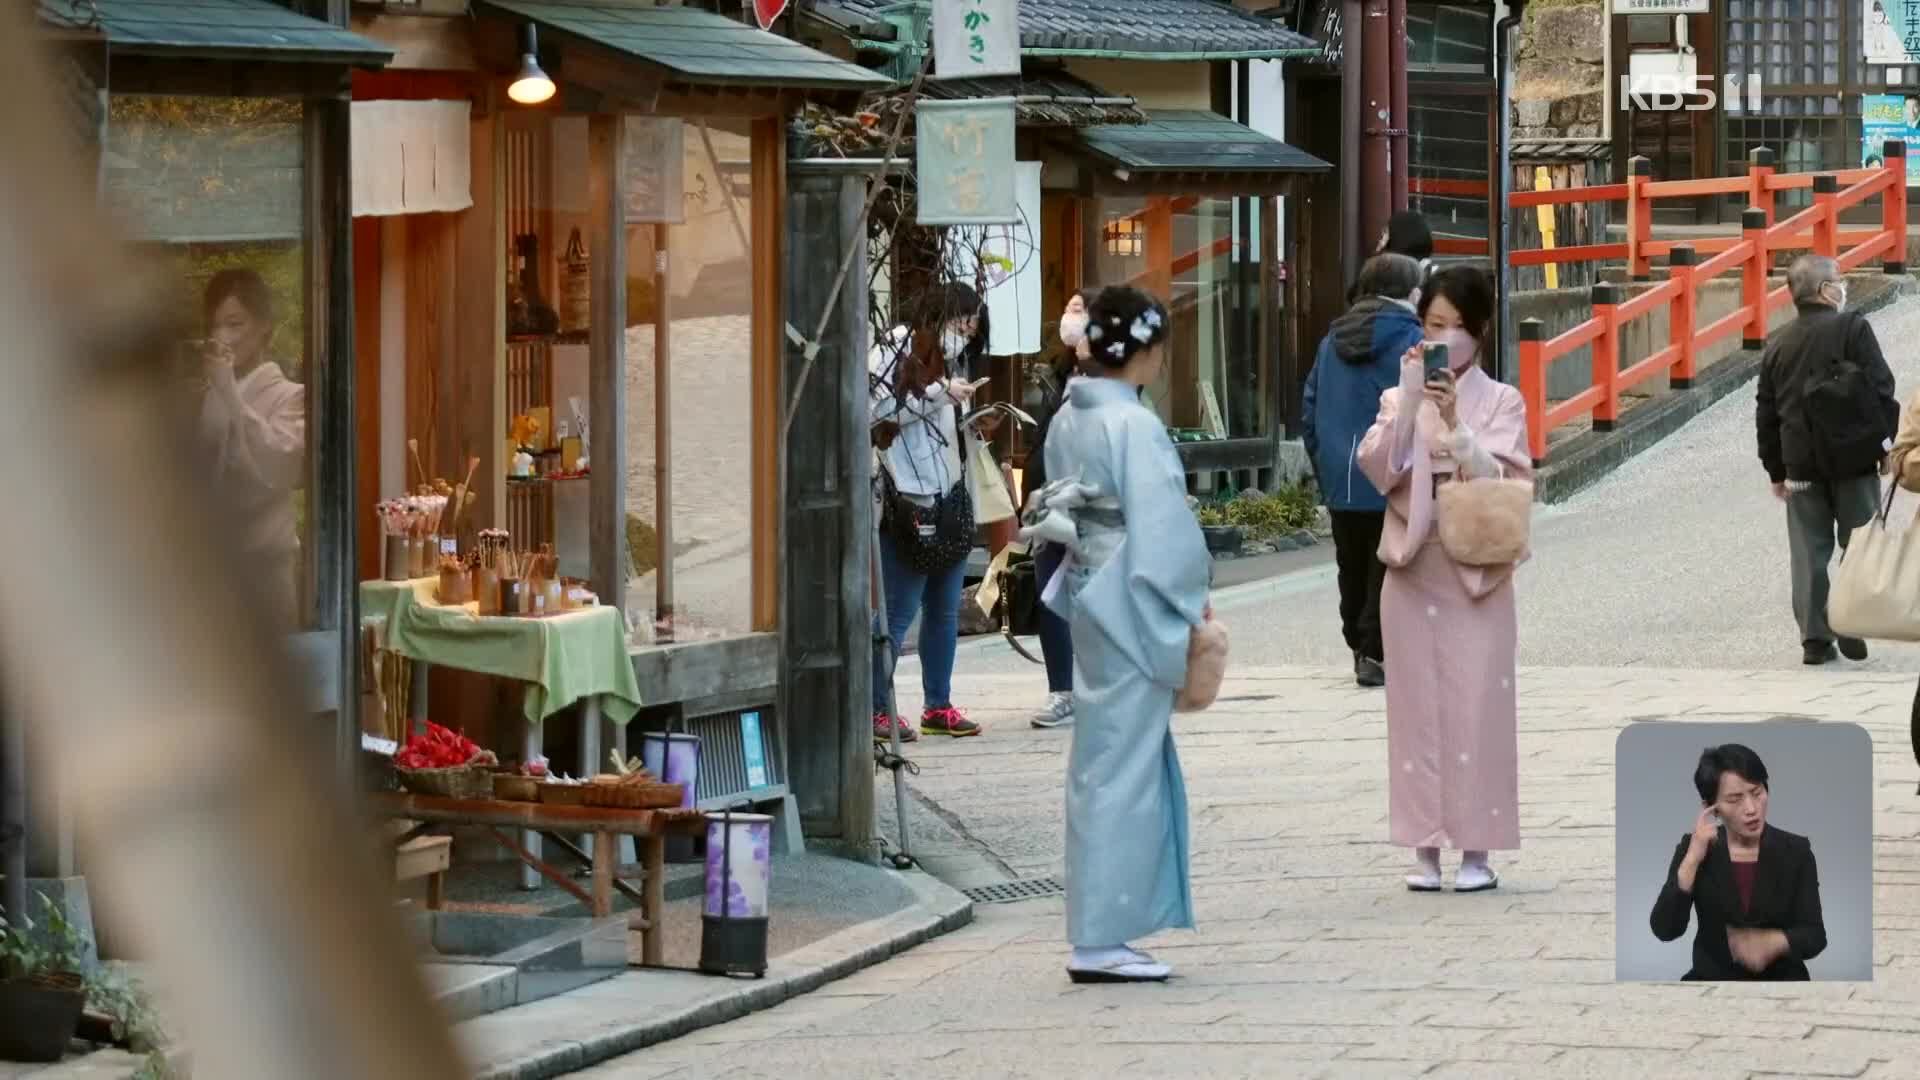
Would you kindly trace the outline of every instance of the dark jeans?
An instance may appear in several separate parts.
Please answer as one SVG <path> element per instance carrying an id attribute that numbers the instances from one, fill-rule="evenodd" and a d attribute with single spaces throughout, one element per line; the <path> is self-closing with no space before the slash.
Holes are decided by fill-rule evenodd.
<path id="1" fill-rule="evenodd" d="M 1069 624 L 1043 604 L 1038 604 L 1039 635 L 1050 692 L 1070 692 L 1072 687 L 1073 654 Z M 1058 545 L 1043 543 L 1034 554 L 1036 585 L 1037 592 L 1044 592 L 1050 579 L 1062 564 L 1064 553 Z"/>
<path id="2" fill-rule="evenodd" d="M 1380 624 L 1380 595 L 1386 569 L 1377 556 L 1386 513 L 1365 511 L 1329 511 L 1336 553 L 1342 632 L 1349 649 L 1377 661 L 1385 661 Z"/>
<path id="3" fill-rule="evenodd" d="M 904 638 L 918 615 L 920 624 L 918 645 L 924 704 L 929 710 L 951 706 L 951 679 L 957 647 L 958 615 L 966 567 L 965 559 L 934 575 L 920 575 L 905 565 L 899 555 L 895 540 L 883 530 L 879 537 L 882 575 L 887 611 L 887 620 L 894 656 L 888 657 L 875 647 L 873 705 L 875 716 L 885 712 L 887 687 Z"/>

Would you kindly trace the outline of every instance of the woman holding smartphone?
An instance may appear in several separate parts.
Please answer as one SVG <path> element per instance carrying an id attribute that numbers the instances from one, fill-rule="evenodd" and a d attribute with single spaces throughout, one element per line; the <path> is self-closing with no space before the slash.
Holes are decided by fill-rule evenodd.
<path id="1" fill-rule="evenodd" d="M 1378 555 L 1387 567 L 1380 603 L 1383 642 L 1395 661 L 1395 677 L 1387 683 L 1391 842 L 1415 850 L 1416 862 L 1405 884 L 1415 892 L 1441 889 L 1440 848 L 1463 850 L 1453 890 L 1474 893 L 1498 886 L 1487 852 L 1517 848 L 1516 617 L 1511 566 L 1473 566 L 1457 562 L 1437 540 L 1436 496 L 1441 485 L 1482 477 L 1532 478 L 1523 400 L 1517 389 L 1495 381 L 1477 366 L 1493 314 L 1493 292 L 1485 273 L 1470 267 L 1452 267 L 1436 273 L 1423 289 L 1418 310 L 1427 344 L 1442 343 L 1446 360 L 1429 369 L 1425 348 L 1416 344 L 1402 359 L 1399 385 L 1382 394 L 1379 414 L 1359 445 L 1357 463 L 1389 503 Z"/>
<path id="2" fill-rule="evenodd" d="M 1699 928 L 1692 946 L 1692 966 L 1683 981 L 1809 981 L 1806 961 L 1820 954 L 1826 945 L 1816 863 L 1808 839 L 1768 824 L 1769 778 L 1765 765 L 1754 751 L 1740 744 L 1725 744 L 1702 752 L 1693 780 L 1703 807 L 1690 834 L 1680 840 L 1650 918 L 1651 930 L 1662 941 L 1673 941 L 1685 934 L 1691 913 L 1698 913 Z"/>

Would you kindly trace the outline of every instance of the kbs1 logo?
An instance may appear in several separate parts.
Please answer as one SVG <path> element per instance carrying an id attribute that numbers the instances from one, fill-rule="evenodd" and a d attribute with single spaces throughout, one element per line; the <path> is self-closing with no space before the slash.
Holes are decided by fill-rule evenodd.
<path id="1" fill-rule="evenodd" d="M 1744 75 L 1731 74 L 1721 77 L 1711 75 L 1689 76 L 1667 74 L 1635 76 L 1623 74 L 1620 78 L 1620 109 L 1648 111 L 1711 111 L 1721 106 L 1731 112 L 1760 113 L 1763 99 L 1761 77 L 1757 72 Z"/>

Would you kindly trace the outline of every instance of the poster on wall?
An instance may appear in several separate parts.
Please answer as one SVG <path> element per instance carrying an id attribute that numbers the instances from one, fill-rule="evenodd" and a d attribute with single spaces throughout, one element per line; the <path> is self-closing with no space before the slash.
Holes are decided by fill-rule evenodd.
<path id="1" fill-rule="evenodd" d="M 923 225 L 1015 224 L 1020 220 L 1014 184 L 1014 101 L 1013 97 L 953 100 L 917 100 L 915 107 L 916 174 L 919 184 L 916 220 Z"/>
<path id="2" fill-rule="evenodd" d="M 935 56 L 934 78 L 974 78 L 988 76 L 1021 74 L 1020 43 L 1017 16 L 1017 0 L 934 0 L 932 33 Z"/>
<path id="3" fill-rule="evenodd" d="M 1863 145 L 1861 158 L 1863 166 L 1874 167 L 1882 164 L 1884 143 L 1891 140 L 1904 141 L 1907 147 L 1907 186 L 1920 186 L 1920 161 L 1916 161 L 1916 155 L 1920 155 L 1920 95 L 1883 94 L 1879 95 L 1863 95 L 1862 104 Z"/>
<path id="4" fill-rule="evenodd" d="M 625 119 L 626 146 L 623 173 L 624 218 L 627 224 L 667 223 L 675 225 L 684 221 L 684 187 L 683 124 L 679 118 L 631 116 Z"/>
<path id="5" fill-rule="evenodd" d="M 1899 65 L 1920 63 L 1920 0 L 1862 0 L 1862 17 L 1865 63 L 1880 65 Z"/>

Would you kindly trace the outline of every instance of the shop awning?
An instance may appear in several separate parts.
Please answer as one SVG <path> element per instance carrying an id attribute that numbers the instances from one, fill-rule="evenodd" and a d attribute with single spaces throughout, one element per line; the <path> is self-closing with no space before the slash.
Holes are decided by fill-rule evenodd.
<path id="1" fill-rule="evenodd" d="M 534 22 L 545 32 L 590 43 L 667 70 L 672 81 L 691 84 L 857 91 L 880 89 L 894 84 L 888 77 L 721 15 L 685 7 L 657 7 L 649 0 L 477 0 L 475 7 Z"/>
<path id="2" fill-rule="evenodd" d="M 922 96 L 933 99 L 959 99 L 1011 97 L 1015 99 L 1016 123 L 1024 127 L 1078 127 L 1097 124 L 1140 124 L 1147 116 L 1132 96 L 1115 94 L 1059 70 L 1042 70 L 1019 75 L 968 79 L 929 80 L 922 84 Z"/>
<path id="3" fill-rule="evenodd" d="M 1298 59 L 1320 56 L 1322 44 L 1280 22 L 1216 0 L 1020 0 L 1018 10 L 1023 55 L 1170 61 L 1254 59 Z M 814 16 L 859 39 L 869 26 L 880 32 L 888 25 L 887 15 L 900 7 L 894 0 L 822 0 Z"/>
<path id="4" fill-rule="evenodd" d="M 1245 192 L 1252 195 L 1267 183 L 1283 185 L 1296 177 L 1331 171 L 1331 164 L 1211 111 L 1155 110 L 1149 112 L 1147 122 L 1139 125 L 1103 125 L 1081 129 L 1074 134 L 1081 154 L 1109 167 L 1096 177 L 1096 187 L 1125 190 L 1197 190 L 1194 185 L 1216 186 L 1223 181 L 1253 184 Z"/>
<path id="5" fill-rule="evenodd" d="M 318 20 L 301 15 L 267 0 L 36 0 L 40 23 L 57 34 L 105 41 L 114 54 L 209 60 L 260 60 L 379 67 L 391 62 L 393 51 L 382 44 Z"/>

